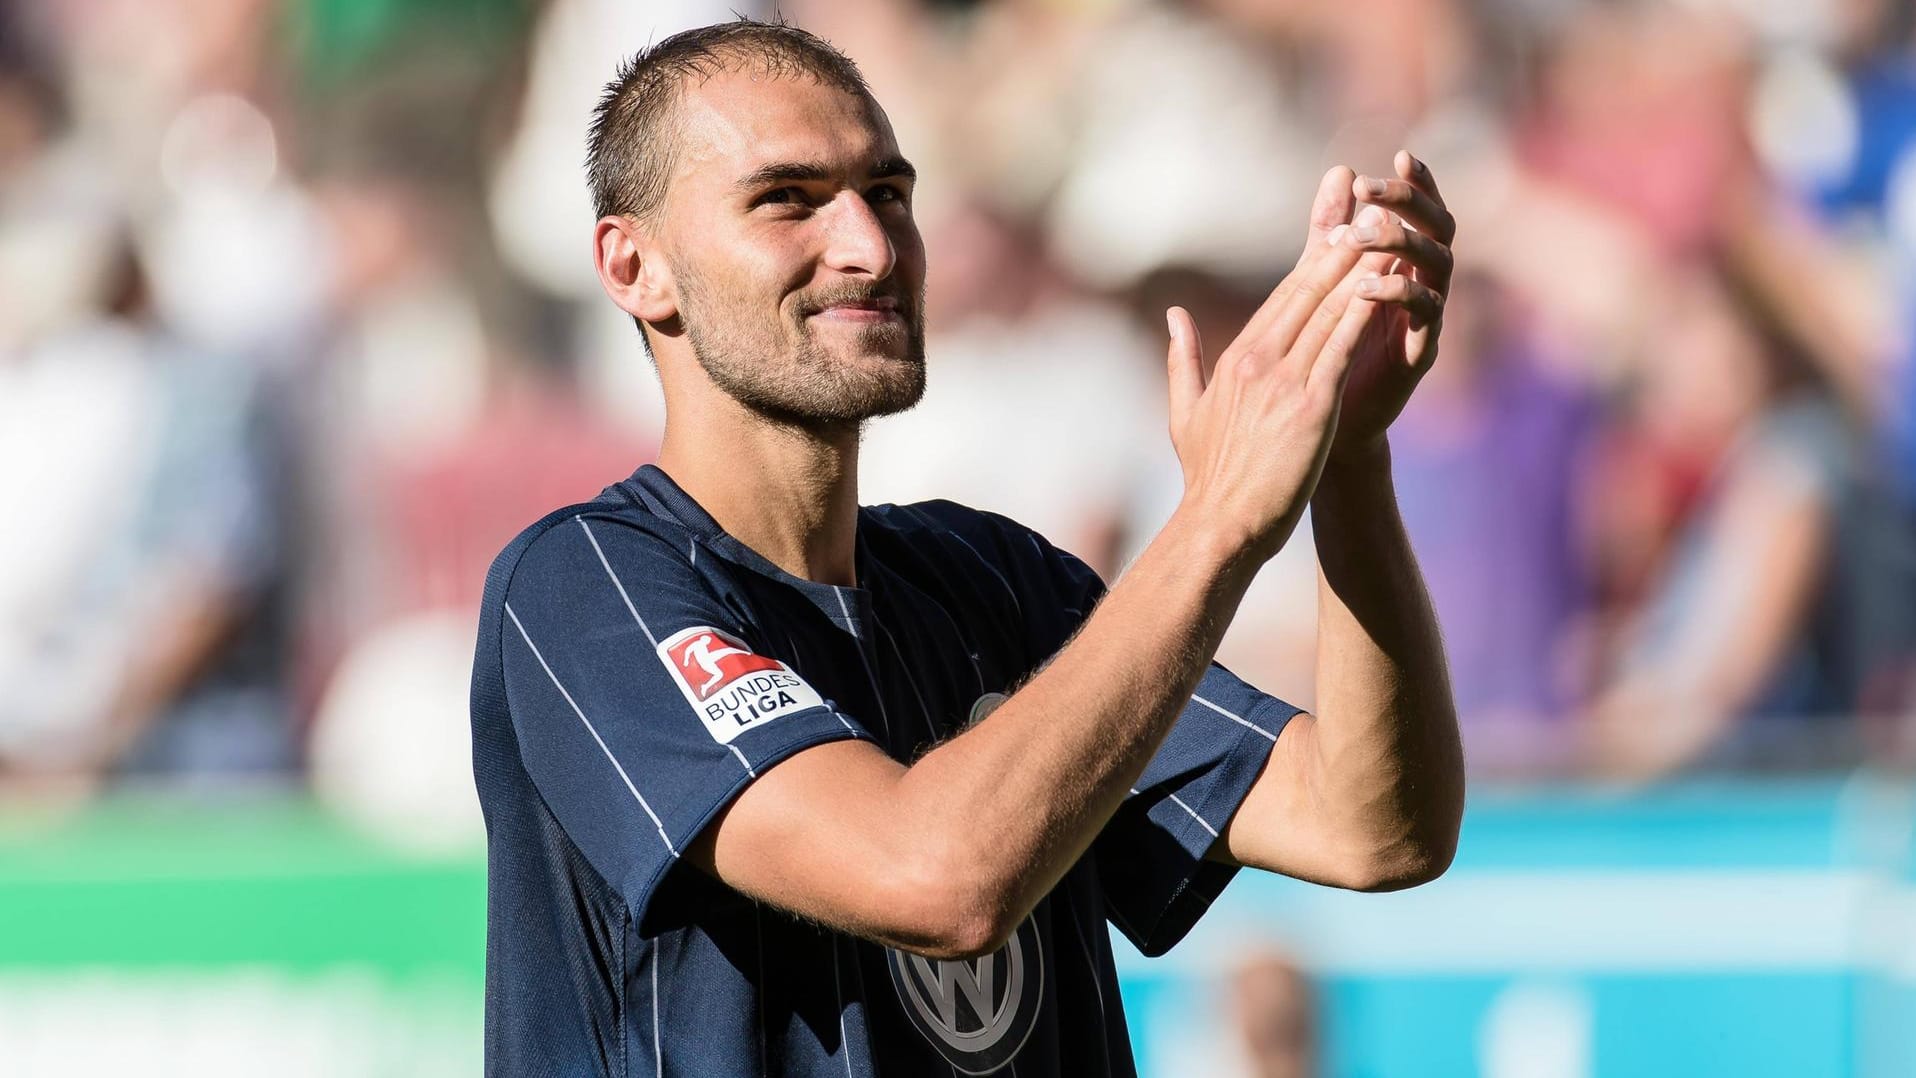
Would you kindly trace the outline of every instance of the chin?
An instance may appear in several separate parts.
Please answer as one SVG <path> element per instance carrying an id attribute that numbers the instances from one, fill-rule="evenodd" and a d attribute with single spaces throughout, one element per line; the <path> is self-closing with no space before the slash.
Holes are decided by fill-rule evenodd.
<path id="1" fill-rule="evenodd" d="M 860 420 L 876 418 L 908 411 L 919 403 L 925 390 L 924 367 L 920 358 L 911 356 L 885 356 L 876 360 L 883 365 L 879 371 L 866 370 L 872 375 L 858 380 L 859 384 L 845 386 L 845 412 Z"/>
<path id="2" fill-rule="evenodd" d="M 915 347 L 911 336 L 899 326 L 874 326 L 862 328 L 847 341 L 826 351 L 842 361 L 893 362 L 907 362 L 923 365 L 922 349 Z"/>

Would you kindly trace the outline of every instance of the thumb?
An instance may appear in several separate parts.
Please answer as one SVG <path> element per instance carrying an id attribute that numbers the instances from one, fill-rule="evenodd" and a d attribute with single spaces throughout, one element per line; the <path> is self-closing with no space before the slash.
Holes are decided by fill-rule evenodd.
<path id="1" fill-rule="evenodd" d="M 1169 381 L 1169 409 L 1173 429 L 1181 429 L 1186 419 L 1205 390 L 1201 341 L 1194 319 L 1184 308 L 1173 306 L 1166 311 L 1169 340 L 1167 351 L 1167 365 Z"/>

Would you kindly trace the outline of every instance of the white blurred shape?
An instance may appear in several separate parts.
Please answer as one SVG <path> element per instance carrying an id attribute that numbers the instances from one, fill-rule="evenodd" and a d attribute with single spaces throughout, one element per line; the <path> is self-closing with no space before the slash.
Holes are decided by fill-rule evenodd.
<path id="1" fill-rule="evenodd" d="M 369 634 L 352 649 L 333 678 L 316 717 L 311 751 L 314 786 L 322 801 L 350 821 L 398 847 L 422 853 L 462 852 L 483 841 L 483 824 L 473 783 L 467 707 L 475 626 L 469 613 L 429 612 L 406 617 Z"/>
<path id="2" fill-rule="evenodd" d="M 481 1043 L 479 985 L 428 976 L 401 985 L 352 967 L 336 967 L 301 977 L 263 967 L 0 971 L 0 1073 L 10 1078 L 66 1078 L 81 1075 L 140 1075 L 144 1078 L 371 1078 L 399 1074 L 424 1078 L 476 1073 Z"/>
<path id="3" fill-rule="evenodd" d="M 928 390 L 924 402 L 911 411 L 873 423 L 866 432 L 860 459 L 860 497 L 865 502 L 912 502 L 940 497 L 1007 515 L 1068 550 L 1084 550 L 1087 525 L 1122 517 L 1140 466 L 1163 441 L 1164 414 L 1156 343 L 1143 339 L 1119 310 L 1092 303 L 1068 303 L 1042 310 L 1018 324 L 975 318 L 956 332 L 934 335 L 929 343 Z"/>
<path id="4" fill-rule="evenodd" d="M 270 345 L 313 320 L 329 278 L 324 228 L 316 210 L 301 191 L 276 182 L 258 190 L 221 182 L 196 185 L 182 191 L 172 211 L 155 225 L 146 248 L 156 306 L 189 341 L 219 351 L 239 352 Z"/>
<path id="5" fill-rule="evenodd" d="M 160 144 L 160 175 L 172 192 L 183 195 L 208 186 L 225 186 L 244 191 L 262 192 L 279 172 L 277 142 L 271 121 L 252 102 L 234 94 L 210 94 L 196 98 L 183 107 L 168 126 Z"/>
<path id="6" fill-rule="evenodd" d="M 1769 169 L 1802 188 L 1813 188 L 1840 179 L 1852 169 L 1858 149 L 1859 125 L 1855 103 L 1841 76 L 1825 58 L 1803 49 L 1782 51 L 1765 66 L 1751 99 L 1748 122 L 1755 148 Z"/>
<path id="7" fill-rule="evenodd" d="M 484 404 L 488 384 L 487 345 L 481 316 L 470 296 L 455 285 L 442 280 L 422 280 L 387 290 L 365 309 L 343 351 L 343 376 L 355 421 L 365 425 L 359 433 L 381 450 L 391 451 L 401 459 L 447 443 L 473 425 Z"/>
<path id="8" fill-rule="evenodd" d="M 1062 183 L 1049 222 L 1059 250 L 1074 271 L 1098 286 L 1122 287 L 1160 266 L 1183 264 L 1231 272 L 1268 272 L 1301 245 L 1309 201 L 1314 196 L 1321 143 L 1285 105 L 1285 90 L 1261 56 L 1217 25 L 1174 12 L 1141 12 L 1105 42 L 1082 90 L 1088 113 L 1073 167 Z"/>
<path id="9" fill-rule="evenodd" d="M 0 179 L 0 351 L 10 351 L 74 323 L 96 309 L 123 231 L 111 182 L 99 159 L 73 141 L 49 148 Z"/>
<path id="10" fill-rule="evenodd" d="M 73 642 L 53 631 L 72 612 L 68 605 L 85 584 L 91 560 L 131 522 L 128 499 L 102 496 L 103 492 L 138 488 L 144 480 L 142 465 L 153 460 L 158 430 L 160 388 L 152 377 L 151 360 L 138 334 L 117 323 L 96 323 L 50 338 L 13 362 L 0 364 L 0 462 L 0 503 L 20 526 L 0 528 L 0 746 L 13 753 L 38 752 L 77 733 L 79 725 L 99 709 L 117 671 L 111 666 L 118 653 L 101 638 Z M 81 622 L 108 635 L 113 627 Z"/>
<path id="11" fill-rule="evenodd" d="M 1586 1078 L 1593 1073 L 1594 1006 L 1587 992 L 1572 983 L 1520 979 L 1502 991 L 1490 1004 L 1479 1030 L 1479 1069 L 1484 1078 Z"/>
<path id="12" fill-rule="evenodd" d="M 495 166 L 489 193 L 489 210 L 502 253 L 518 271 L 548 290 L 562 296 L 596 297 L 599 289 L 592 263 L 590 234 L 595 217 L 584 168 L 587 134 L 594 107 L 622 61 L 666 36 L 689 28 L 732 19 L 734 10 L 751 11 L 753 5 L 724 0 L 652 0 L 641 4 L 618 0 L 558 0 L 550 5 L 536 31 L 519 125 Z"/>

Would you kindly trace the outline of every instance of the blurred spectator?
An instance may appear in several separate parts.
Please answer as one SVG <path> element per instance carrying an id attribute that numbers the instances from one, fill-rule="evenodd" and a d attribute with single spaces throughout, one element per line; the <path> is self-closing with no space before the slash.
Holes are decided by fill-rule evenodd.
<path id="1" fill-rule="evenodd" d="M 144 277 L 130 250 L 122 250 L 98 315 L 47 337 L 8 364 L 1 427 L 14 468 L 5 501 L 37 526 L 7 531 L 15 537 L 0 593 L 0 687 L 0 762 L 17 775 L 40 772 L 86 784 L 115 775 L 164 775 L 180 778 L 288 775 L 298 758 L 283 684 L 287 619 L 282 504 L 275 480 L 285 456 L 263 407 L 259 381 L 246 363 L 186 348 L 156 323 Z M 49 456 L 64 466 L 53 473 L 17 466 Z"/>
<path id="2" fill-rule="evenodd" d="M 490 561 L 520 529 L 556 507 L 588 499 L 653 456 L 654 443 L 614 424 L 579 396 L 566 316 L 504 275 L 490 237 L 479 165 L 484 148 L 469 117 L 488 108 L 492 86 L 472 56 L 452 55 L 425 64 L 370 60 L 352 87 L 329 99 L 312 151 L 316 193 L 334 238 L 329 327 L 311 371 L 308 425 L 316 434 L 311 473 L 325 508 L 326 556 L 313 565 L 306 662 L 317 696 L 312 736 L 315 786 L 343 814 L 395 841 L 422 848 L 460 847 L 480 835 L 463 701 L 479 600 Z M 623 363 L 644 365 L 635 334 L 628 334 Z"/>
<path id="3" fill-rule="evenodd" d="M 1716 215 L 1711 211 L 1729 176 L 1745 160 L 1741 105 L 1747 91 L 1744 41 L 1749 29 L 1720 9 L 1664 4 L 1616 5 L 1579 5 L 1564 29 L 1547 44 L 1535 102 L 1518 127 L 1520 154 L 1534 172 L 1636 218 L 1669 253 L 1692 253 L 1710 241 Z"/>
<path id="4" fill-rule="evenodd" d="M 1247 1078 L 1311 1078 L 1318 1073 L 1318 1012 L 1315 990 L 1307 974 L 1289 957 L 1273 951 L 1256 952 L 1239 961 L 1229 978 L 1227 1006 L 1231 1024 L 1238 1036 L 1247 1066 Z"/>
<path id="5" fill-rule="evenodd" d="M 1816 372 L 1734 279 L 1693 271 L 1669 297 L 1656 353 L 1647 358 L 1642 403 L 1649 434 L 1680 455 L 1711 462 L 1693 507 L 1685 514 L 1651 593 L 1623 631 L 1617 669 L 1591 705 L 1598 766 L 1607 773 L 1641 779 L 1703 762 L 1754 764 L 1792 752 L 1802 764 L 1840 742 L 1832 735 L 1805 739 L 1800 727 L 1772 720 L 1824 721 L 1855 711 L 1884 625 L 1872 620 L 1872 597 L 1895 584 L 1871 541 L 1876 508 L 1853 430 Z"/>
<path id="6" fill-rule="evenodd" d="M 299 309 L 299 288 L 272 288 L 285 277 L 254 278 L 213 318 L 189 298 L 222 285 L 218 270 L 239 259 L 283 264 L 272 244 L 288 231 L 257 230 L 242 244 L 192 223 L 268 220 L 253 210 L 273 206 L 272 132 L 258 111 L 233 92 L 255 86 L 260 5 L 241 3 L 166 28 L 165 50 L 130 36 L 155 9 L 12 8 L 0 29 L 0 142 L 0 270 L 9 300 L 0 321 L 0 430 L 7 466 L 0 473 L 0 503 L 34 526 L 9 529 L 0 568 L 0 766 L 14 782 L 85 790 L 110 777 L 290 778 L 298 758 L 284 669 L 290 609 L 285 427 L 274 420 L 274 389 L 255 351 L 280 313 Z M 115 84 L 87 62 L 117 57 Z"/>

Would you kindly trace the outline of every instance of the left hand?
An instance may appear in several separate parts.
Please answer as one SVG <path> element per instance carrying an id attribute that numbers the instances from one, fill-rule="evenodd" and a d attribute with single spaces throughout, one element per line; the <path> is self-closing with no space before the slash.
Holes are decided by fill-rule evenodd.
<path id="1" fill-rule="evenodd" d="M 1313 208 L 1310 244 L 1353 244 L 1366 253 L 1354 269 L 1359 295 L 1377 302 L 1376 312 L 1351 358 L 1331 460 L 1380 449 L 1387 430 L 1401 412 L 1419 381 L 1436 359 L 1443 310 L 1452 273 L 1455 220 L 1445 206 L 1429 168 L 1404 150 L 1394 157 L 1395 180 L 1353 175 L 1347 168 L 1335 168 L 1325 176 Z"/>

